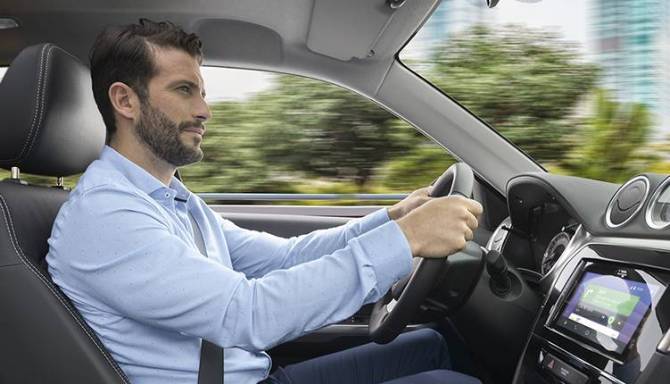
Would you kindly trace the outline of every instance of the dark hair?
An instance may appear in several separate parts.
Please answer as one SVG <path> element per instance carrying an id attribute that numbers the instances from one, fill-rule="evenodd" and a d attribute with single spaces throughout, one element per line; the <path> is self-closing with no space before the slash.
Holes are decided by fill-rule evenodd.
<path id="1" fill-rule="evenodd" d="M 93 93 L 107 129 L 107 144 L 116 130 L 116 126 L 113 109 L 108 94 L 109 87 L 115 82 L 123 82 L 133 89 L 144 103 L 148 98 L 148 81 L 157 73 L 152 55 L 150 44 L 162 48 L 174 48 L 182 50 L 201 61 L 202 57 L 202 44 L 198 36 L 193 33 L 189 34 L 173 23 L 165 21 L 161 22 L 155 22 L 145 19 L 140 19 L 138 24 L 108 27 L 99 34 L 91 50 L 90 59 Z"/>

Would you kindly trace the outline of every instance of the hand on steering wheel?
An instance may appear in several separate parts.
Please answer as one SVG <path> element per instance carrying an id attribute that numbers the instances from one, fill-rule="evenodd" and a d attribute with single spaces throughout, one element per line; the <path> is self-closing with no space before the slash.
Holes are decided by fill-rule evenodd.
<path id="1" fill-rule="evenodd" d="M 476 263 L 482 260 L 480 247 L 473 243 L 466 244 L 466 240 L 472 240 L 472 231 L 476 226 L 476 216 L 482 211 L 478 203 L 467 200 L 448 203 L 434 199 L 412 212 L 413 218 L 406 217 L 400 220 L 412 221 L 412 226 L 400 224 L 409 242 L 414 256 L 426 256 L 415 260 L 413 270 L 409 277 L 399 282 L 381 299 L 374 306 L 369 325 L 370 338 L 377 343 L 386 343 L 392 340 L 402 331 L 441 275 L 447 270 L 454 270 L 447 267 L 449 263 L 445 257 L 451 253 L 463 249 L 458 254 L 465 255 Z M 472 195 L 474 177 L 471 168 L 462 162 L 451 166 L 433 185 L 431 193 L 432 198 L 448 195 L 458 195 L 468 198 Z M 458 291 L 467 292 L 472 290 L 466 289 Z"/>

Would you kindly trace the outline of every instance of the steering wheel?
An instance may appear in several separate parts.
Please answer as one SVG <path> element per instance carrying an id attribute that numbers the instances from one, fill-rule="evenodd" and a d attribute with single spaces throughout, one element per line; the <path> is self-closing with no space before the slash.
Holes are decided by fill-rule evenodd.
<path id="1" fill-rule="evenodd" d="M 449 288 L 448 301 L 450 311 L 463 304 L 472 291 L 483 266 L 482 248 L 474 242 L 468 242 L 465 249 L 446 258 L 413 258 L 413 271 L 408 277 L 396 283 L 383 298 L 376 302 L 373 308 L 369 323 L 369 335 L 374 342 L 381 344 L 388 343 L 397 337 L 409 322 L 420 305 L 435 286 L 438 280 L 446 282 L 454 281 Z M 472 196 L 474 177 L 472 169 L 464 163 L 455 163 L 446 170 L 433 184 L 431 196 L 436 197 L 451 195 L 460 195 L 468 198 Z M 460 265 L 468 265 L 470 270 L 475 272 L 465 274 L 466 278 L 458 277 Z"/>

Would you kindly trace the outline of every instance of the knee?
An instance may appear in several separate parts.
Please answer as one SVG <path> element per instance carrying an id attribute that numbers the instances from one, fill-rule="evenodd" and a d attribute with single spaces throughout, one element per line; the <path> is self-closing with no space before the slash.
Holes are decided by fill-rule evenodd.
<path id="1" fill-rule="evenodd" d="M 420 340 L 422 344 L 426 345 L 430 345 L 436 347 L 442 347 L 446 348 L 446 343 L 444 338 L 441 333 L 433 329 L 429 328 L 425 328 L 416 331 L 418 340 Z"/>

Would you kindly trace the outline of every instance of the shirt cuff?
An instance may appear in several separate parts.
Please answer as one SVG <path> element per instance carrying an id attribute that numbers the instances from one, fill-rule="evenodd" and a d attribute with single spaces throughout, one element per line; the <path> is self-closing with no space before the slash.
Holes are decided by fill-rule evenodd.
<path id="1" fill-rule="evenodd" d="M 355 221 L 353 230 L 356 235 L 359 236 L 390 221 L 391 220 L 388 215 L 388 211 L 386 208 L 382 208 L 359 219 Z"/>
<path id="2" fill-rule="evenodd" d="M 354 240 L 368 257 L 374 271 L 378 288 L 380 292 L 384 293 L 390 288 L 392 284 L 409 274 L 412 269 L 412 256 L 410 246 L 404 234 L 395 221 L 388 219 L 386 223 L 376 228 L 365 233 Z"/>

